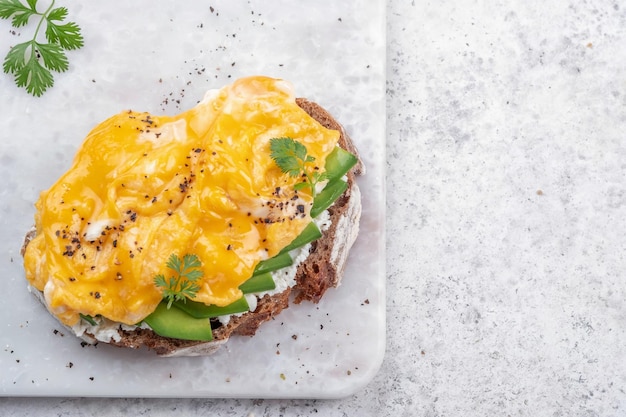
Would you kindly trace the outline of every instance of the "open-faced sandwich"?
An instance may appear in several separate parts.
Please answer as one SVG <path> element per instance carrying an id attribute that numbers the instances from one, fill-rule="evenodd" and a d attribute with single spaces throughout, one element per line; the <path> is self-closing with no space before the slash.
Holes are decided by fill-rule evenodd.
<path id="1" fill-rule="evenodd" d="M 146 346 L 161 355 L 205 355 L 214 351 L 232 335 L 253 335 L 258 327 L 294 302 L 319 301 L 327 289 L 339 285 L 349 251 L 357 235 L 362 202 L 355 176 L 364 171 L 355 148 L 340 124 L 323 108 L 307 99 L 296 98 L 289 82 L 265 77 L 248 77 L 208 93 L 196 107 L 173 117 L 126 111 L 114 116 L 94 128 L 80 147 L 69 170 L 51 188 L 43 192 L 36 204 L 35 227 L 27 234 L 22 251 L 26 276 L 32 291 L 61 323 L 85 340 L 135 348 Z"/>

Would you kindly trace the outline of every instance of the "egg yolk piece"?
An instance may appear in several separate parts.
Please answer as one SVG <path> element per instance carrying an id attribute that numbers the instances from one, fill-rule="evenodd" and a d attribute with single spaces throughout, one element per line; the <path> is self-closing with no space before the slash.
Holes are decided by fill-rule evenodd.
<path id="1" fill-rule="evenodd" d="M 126 111 L 112 117 L 92 130 L 78 151 L 71 167 L 51 188 L 43 192 L 36 204 L 36 235 L 27 247 L 24 256 L 26 276 L 32 286 L 43 292 L 49 308 L 63 323 L 71 326 L 78 322 L 81 314 L 104 317 L 124 324 L 136 324 L 152 313 L 162 299 L 162 290 L 153 282 L 156 275 L 174 276 L 165 264 L 170 255 L 194 254 L 200 258 L 202 274 L 194 301 L 221 306 L 230 304 L 242 296 L 238 287 L 250 277 L 259 262 L 275 255 L 298 235 L 310 221 L 311 193 L 306 187 L 297 191 L 293 187 L 303 179 L 284 174 L 270 157 L 270 138 L 291 137 L 304 145 L 318 167 L 324 167 L 326 158 L 337 144 L 339 132 L 326 129 L 297 106 L 291 85 L 285 81 L 262 77 L 248 77 L 219 90 L 210 91 L 196 107 L 173 117 Z"/>

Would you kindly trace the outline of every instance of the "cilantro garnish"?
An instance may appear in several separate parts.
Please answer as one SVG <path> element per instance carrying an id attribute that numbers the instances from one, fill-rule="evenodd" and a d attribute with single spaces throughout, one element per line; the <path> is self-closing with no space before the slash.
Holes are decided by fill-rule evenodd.
<path id="1" fill-rule="evenodd" d="M 33 35 L 32 39 L 14 46 L 10 49 L 4 60 L 3 69 L 6 74 L 14 75 L 17 86 L 25 88 L 28 93 L 38 97 L 42 95 L 54 82 L 52 72 L 65 72 L 70 64 L 64 51 L 78 49 L 85 45 L 79 26 L 73 22 L 62 23 L 68 13 L 67 8 L 63 7 L 54 8 L 55 1 L 53 0 L 47 9 L 42 13 L 37 11 L 38 0 L 26 0 L 26 5 L 19 0 L 0 0 L 0 18 L 5 19 L 11 18 L 12 27 L 18 28 L 27 25 L 31 17 L 36 16 L 40 17 Z M 45 42 L 38 39 L 40 31 L 45 26 Z"/>
<path id="2" fill-rule="evenodd" d="M 200 269 L 201 263 L 197 256 L 192 254 L 185 255 L 182 260 L 177 255 L 171 254 L 165 266 L 174 271 L 175 275 L 168 279 L 162 274 L 157 275 L 154 279 L 156 286 L 163 288 L 163 298 L 168 301 L 167 308 L 169 309 L 174 301 L 181 301 L 186 302 L 187 298 L 193 298 L 200 289 L 199 285 L 195 282 L 202 277 L 202 272 Z"/>
<path id="3" fill-rule="evenodd" d="M 294 177 L 302 176 L 304 181 L 296 184 L 294 188 L 298 190 L 308 187 L 310 189 L 312 197 L 315 198 L 317 182 L 318 183 L 326 179 L 326 174 L 320 172 L 318 167 L 310 167 L 315 161 L 314 157 L 308 154 L 306 147 L 301 143 L 289 137 L 284 137 L 280 138 L 274 138 L 270 139 L 270 156 L 282 172 Z"/>

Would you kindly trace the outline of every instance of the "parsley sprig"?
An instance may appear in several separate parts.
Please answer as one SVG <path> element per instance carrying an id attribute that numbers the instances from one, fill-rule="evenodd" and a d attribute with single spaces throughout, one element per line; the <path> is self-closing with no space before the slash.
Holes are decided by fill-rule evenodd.
<path id="1" fill-rule="evenodd" d="M 64 51 L 82 48 L 84 42 L 79 25 L 73 22 L 62 23 L 69 13 L 66 7 L 54 7 L 55 1 L 53 0 L 47 9 L 42 13 L 37 11 L 37 0 L 27 0 L 25 5 L 19 0 L 0 0 L 0 18 L 7 19 L 11 18 L 12 27 L 19 28 L 25 26 L 34 15 L 40 17 L 33 36 L 31 40 L 13 46 L 6 55 L 3 65 L 3 69 L 6 74 L 14 75 L 17 86 L 25 88 L 28 93 L 38 97 L 42 95 L 48 88 L 52 87 L 54 82 L 52 72 L 65 72 L 70 64 Z M 39 34 L 45 22 L 45 42 L 38 40 Z"/>
<path id="2" fill-rule="evenodd" d="M 192 254 L 185 255 L 182 260 L 176 254 L 171 254 L 165 266 L 174 271 L 175 275 L 168 279 L 162 274 L 157 275 L 154 279 L 156 286 L 163 288 L 163 297 L 168 301 L 167 308 L 169 309 L 174 301 L 181 301 L 186 302 L 186 299 L 195 297 L 200 288 L 197 283 L 198 279 L 202 277 L 201 263 L 197 256 Z"/>
<path id="3" fill-rule="evenodd" d="M 282 172 L 294 177 L 302 176 L 304 181 L 296 184 L 294 188 L 298 190 L 308 187 L 310 189 L 312 197 L 315 198 L 316 190 L 316 185 L 327 178 L 326 173 L 320 172 L 318 167 L 314 166 L 315 158 L 308 154 L 306 147 L 301 143 L 289 137 L 282 137 L 280 138 L 274 138 L 270 139 L 270 156 Z"/>

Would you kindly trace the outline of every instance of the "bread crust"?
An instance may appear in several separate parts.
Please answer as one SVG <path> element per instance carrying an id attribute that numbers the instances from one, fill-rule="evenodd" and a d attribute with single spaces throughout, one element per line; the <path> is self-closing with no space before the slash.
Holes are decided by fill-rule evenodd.
<path id="1" fill-rule="evenodd" d="M 296 274 L 296 284 L 280 293 L 264 296 L 258 300 L 256 310 L 239 315 L 233 315 L 228 323 L 213 329 L 213 341 L 204 342 L 175 339 L 159 336 L 150 329 L 138 327 L 132 330 L 118 330 L 119 340 L 111 339 L 108 343 L 116 346 L 135 349 L 145 347 L 152 350 L 159 356 L 203 356 L 211 354 L 218 350 L 232 335 L 253 336 L 261 324 L 272 319 L 284 309 L 289 307 L 290 298 L 297 304 L 305 300 L 318 303 L 328 288 L 337 287 L 341 281 L 349 251 L 357 237 L 361 212 L 361 195 L 355 177 L 364 173 L 365 169 L 354 144 L 343 127 L 329 112 L 319 105 L 304 98 L 297 98 L 296 103 L 323 126 L 340 132 L 339 145 L 359 157 L 359 161 L 347 175 L 348 189 L 329 209 L 331 226 L 311 245 L 308 258 L 298 266 Z M 26 235 L 21 252 L 23 256 L 26 247 L 37 231 L 31 229 Z M 92 343 L 97 341 L 92 334 L 86 333 L 81 338 Z M 40 301 L 45 304 L 42 294 L 33 289 Z"/>

